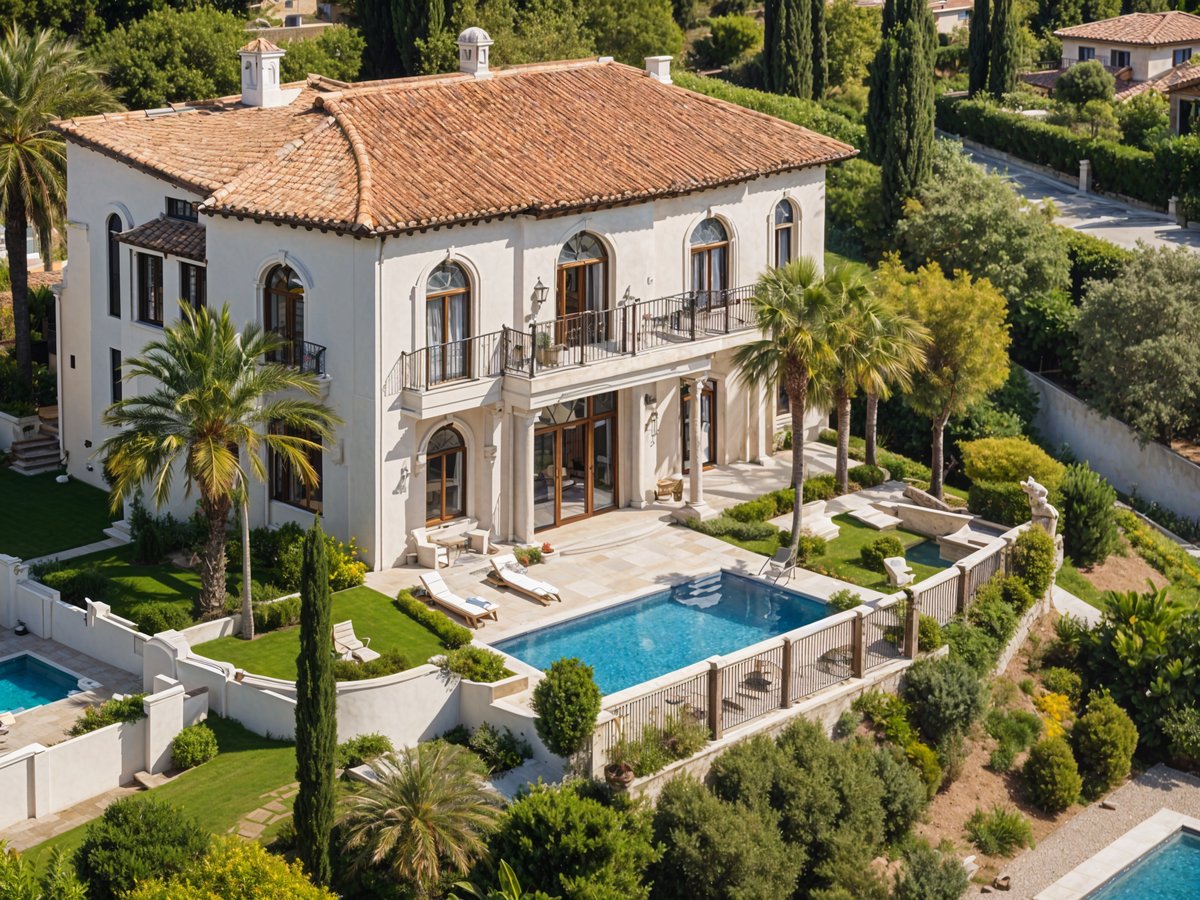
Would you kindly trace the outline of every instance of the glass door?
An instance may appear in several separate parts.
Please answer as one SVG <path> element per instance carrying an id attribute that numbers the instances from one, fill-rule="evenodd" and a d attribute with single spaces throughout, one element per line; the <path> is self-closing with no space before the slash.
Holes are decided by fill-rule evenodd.
<path id="1" fill-rule="evenodd" d="M 535 433 L 534 444 L 534 520 L 535 530 L 555 525 L 557 517 L 557 503 L 559 471 L 557 448 L 557 431 Z"/>
<path id="2" fill-rule="evenodd" d="M 539 419 L 545 423 L 534 432 L 534 529 L 541 529 L 580 519 L 617 506 L 616 421 L 616 394 L 609 393 L 543 408 Z"/>
<path id="3" fill-rule="evenodd" d="M 700 407 L 701 423 L 701 464 L 705 469 L 713 466 L 717 457 L 717 428 L 716 383 L 712 379 L 705 383 L 701 395 Z M 693 407 L 689 386 L 685 385 L 681 390 L 681 410 L 683 473 L 688 473 L 692 464 L 691 439 L 691 418 Z"/>
<path id="4" fill-rule="evenodd" d="M 586 422 L 565 426 L 559 431 L 561 470 L 559 522 L 565 522 L 588 514 L 588 483 L 589 479 L 588 428 Z"/>
<path id="5" fill-rule="evenodd" d="M 593 512 L 612 507 L 616 504 L 614 454 L 615 449 L 614 430 L 614 422 L 610 417 L 592 422 L 592 487 L 591 496 Z"/>

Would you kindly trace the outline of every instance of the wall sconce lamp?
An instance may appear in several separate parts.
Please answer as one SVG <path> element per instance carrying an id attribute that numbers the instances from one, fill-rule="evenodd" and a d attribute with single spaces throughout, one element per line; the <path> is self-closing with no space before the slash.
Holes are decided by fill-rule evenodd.
<path id="1" fill-rule="evenodd" d="M 549 287 L 544 285 L 539 276 L 533 289 L 532 298 L 535 312 L 542 306 L 548 297 Z"/>
<path id="2" fill-rule="evenodd" d="M 644 406 L 649 407 L 654 406 L 657 402 L 655 397 L 649 393 L 645 393 L 643 399 Z"/>
<path id="3" fill-rule="evenodd" d="M 622 298 L 622 303 L 625 305 L 630 305 L 636 303 L 636 298 L 632 295 L 631 288 L 627 287 Z"/>

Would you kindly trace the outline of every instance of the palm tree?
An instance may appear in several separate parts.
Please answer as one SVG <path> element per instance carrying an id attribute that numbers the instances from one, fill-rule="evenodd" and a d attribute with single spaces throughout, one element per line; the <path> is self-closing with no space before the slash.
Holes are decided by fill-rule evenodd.
<path id="1" fill-rule="evenodd" d="M 340 822 L 351 869 L 383 868 L 397 881 L 411 885 L 420 898 L 432 897 L 447 876 L 465 873 L 474 861 L 486 854 L 485 834 L 500 815 L 497 795 L 484 791 L 475 760 L 463 748 L 435 740 L 386 756 L 375 767 L 379 780 L 346 797 Z"/>
<path id="2" fill-rule="evenodd" d="M 763 391 L 774 393 L 781 384 L 788 397 L 792 428 L 792 486 L 795 492 L 790 550 L 795 557 L 801 534 L 804 473 L 804 421 L 817 376 L 830 372 L 836 360 L 836 348 L 848 342 L 857 325 L 844 314 L 850 299 L 860 288 L 862 277 L 851 267 L 840 263 L 823 275 L 818 261 L 804 256 L 780 268 L 769 269 L 759 277 L 753 301 L 763 337 L 738 348 L 733 358 L 742 381 Z M 824 385 L 818 380 L 815 385 L 819 392 Z"/>
<path id="3" fill-rule="evenodd" d="M 155 385 L 148 393 L 123 399 L 106 409 L 102 423 L 119 430 L 100 447 L 112 479 L 111 501 L 115 512 L 123 499 L 149 481 L 156 504 L 161 505 L 169 498 L 177 470 L 182 471 L 189 496 L 194 486 L 199 492 L 199 507 L 210 529 L 201 557 L 201 587 L 197 613 L 204 617 L 223 613 L 226 577 L 225 525 L 236 499 L 242 508 L 244 557 L 247 552 L 247 491 L 250 475 L 262 482 L 266 475 L 263 447 L 280 456 L 302 482 L 313 488 L 319 480 L 307 454 L 319 450 L 340 419 L 316 397 L 320 390 L 315 376 L 281 364 L 262 361 L 282 346 L 282 339 L 251 322 L 238 333 L 226 305 L 218 314 L 181 303 L 182 319 L 166 329 L 162 338 L 147 345 L 140 356 L 124 361 L 126 382 L 143 376 Z M 243 636 L 253 637 L 253 617 L 249 605 L 248 563 L 243 566 Z M 284 391 L 297 391 L 308 397 L 280 396 Z M 285 433 L 288 429 L 310 434 L 311 438 Z"/>
<path id="4" fill-rule="evenodd" d="M 0 199 L 4 212 L 4 234 L 10 270 L 18 370 L 27 389 L 32 390 L 32 369 L 26 246 L 28 226 L 32 223 L 47 260 L 51 231 L 64 219 L 66 155 L 64 138 L 48 126 L 53 120 L 120 109 L 114 94 L 101 79 L 102 71 L 70 40 L 58 39 L 50 30 L 29 33 L 14 22 L 0 38 Z"/>
<path id="5" fill-rule="evenodd" d="M 879 393 L 889 391 L 893 383 L 905 389 L 911 386 L 913 372 L 921 367 L 928 338 L 927 331 L 914 320 L 895 309 L 884 299 L 875 295 L 865 281 L 847 297 L 849 304 L 846 313 L 855 319 L 855 327 L 847 342 L 837 349 L 837 362 L 829 377 L 837 419 L 838 434 L 835 477 L 842 494 L 849 490 L 848 471 L 851 399 L 860 388 L 875 396 L 876 410 Z M 873 445 L 875 428 L 869 412 L 868 427 Z M 868 464 L 874 465 L 874 446 L 870 447 Z"/>

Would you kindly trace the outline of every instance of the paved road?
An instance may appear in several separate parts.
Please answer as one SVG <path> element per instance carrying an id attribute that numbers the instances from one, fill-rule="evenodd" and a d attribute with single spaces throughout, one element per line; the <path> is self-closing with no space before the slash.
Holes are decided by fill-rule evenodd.
<path id="1" fill-rule="evenodd" d="M 986 168 L 1008 177 L 1016 190 L 1034 202 L 1050 197 L 1059 212 L 1056 221 L 1060 224 L 1110 241 L 1132 249 L 1140 240 L 1155 246 L 1188 246 L 1200 252 L 1200 230 L 1180 227 L 1165 215 L 1133 207 L 1112 199 L 1079 192 L 1059 181 L 1036 171 L 977 150 L 967 150 L 975 161 Z"/>

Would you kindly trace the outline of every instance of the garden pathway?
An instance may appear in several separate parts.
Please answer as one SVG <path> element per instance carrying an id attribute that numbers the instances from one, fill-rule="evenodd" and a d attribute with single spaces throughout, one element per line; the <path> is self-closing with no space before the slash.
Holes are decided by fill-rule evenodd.
<path id="1" fill-rule="evenodd" d="M 238 823 L 229 829 L 228 834 L 234 834 L 247 840 L 258 840 L 269 827 L 292 817 L 292 802 L 298 790 L 298 783 L 291 783 L 264 793 L 260 798 L 264 801 L 261 806 L 244 815 Z"/>

